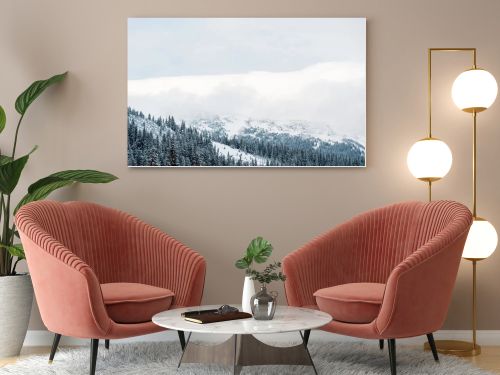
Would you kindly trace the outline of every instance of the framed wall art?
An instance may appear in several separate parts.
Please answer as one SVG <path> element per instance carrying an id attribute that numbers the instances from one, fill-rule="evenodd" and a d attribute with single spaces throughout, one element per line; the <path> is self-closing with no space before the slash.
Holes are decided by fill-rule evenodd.
<path id="1" fill-rule="evenodd" d="M 366 21 L 362 18 L 129 18 L 128 25 L 128 166 L 206 167 L 364 167 L 366 158 Z"/>

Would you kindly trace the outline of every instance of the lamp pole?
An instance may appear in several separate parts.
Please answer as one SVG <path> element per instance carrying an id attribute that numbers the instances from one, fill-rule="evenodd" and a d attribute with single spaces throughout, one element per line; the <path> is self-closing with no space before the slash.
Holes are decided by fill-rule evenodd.
<path id="1" fill-rule="evenodd" d="M 477 114 L 475 110 L 472 112 L 473 120 L 473 139 L 472 152 L 473 156 L 472 160 L 472 170 L 473 180 L 472 184 L 473 198 L 473 211 L 472 209 L 473 218 L 476 219 L 477 217 Z M 476 338 L 477 322 L 477 273 L 476 268 L 478 259 L 473 258 L 468 260 L 472 261 L 473 271 L 473 277 L 472 296 L 473 300 L 472 313 L 472 324 L 473 352 L 479 351 L 477 354 L 480 354 L 480 347 L 477 346 Z M 474 68 L 476 63 L 474 54 Z"/>
<path id="2" fill-rule="evenodd" d="M 481 349 L 476 340 L 477 314 L 477 299 L 476 276 L 476 268 L 478 259 L 474 258 L 465 258 L 472 261 L 473 270 L 472 279 L 472 337 L 473 341 L 472 344 L 467 342 L 454 340 L 439 340 L 435 341 L 438 352 L 445 354 L 450 354 L 460 356 L 472 356 L 480 354 Z M 472 68 L 476 69 L 477 52 L 476 48 L 428 48 L 428 127 L 429 137 L 432 137 L 432 56 L 433 52 L 471 52 L 473 61 Z M 473 172 L 473 217 L 476 218 L 476 157 L 477 153 L 476 149 L 476 139 L 477 111 L 472 108 L 473 124 L 473 164 L 472 168 Z M 428 188 L 429 190 L 429 201 L 431 201 L 432 195 L 432 181 L 429 180 Z M 430 346 L 427 342 L 424 346 L 425 350 L 430 350 Z"/>
<path id="3" fill-rule="evenodd" d="M 473 58 L 473 68 L 477 67 L 476 66 L 476 54 L 477 56 L 476 48 L 428 48 L 428 98 L 427 102 L 428 110 L 428 140 L 436 139 L 432 137 L 432 56 L 433 52 L 472 52 Z M 421 180 L 428 182 L 428 198 L 429 202 L 432 201 L 432 182 L 439 180 L 438 178 L 425 177 L 427 178 L 421 178 Z"/>

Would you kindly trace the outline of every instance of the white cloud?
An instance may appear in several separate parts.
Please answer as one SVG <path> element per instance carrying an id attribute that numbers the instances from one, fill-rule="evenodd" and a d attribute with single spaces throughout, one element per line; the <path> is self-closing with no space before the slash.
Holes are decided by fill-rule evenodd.
<path id="1" fill-rule="evenodd" d="M 330 62 L 311 65 L 299 70 L 284 72 L 276 72 L 256 71 L 239 74 L 198 75 L 188 76 L 171 76 L 128 81 L 128 91 L 129 105 L 147 113 L 164 116 L 173 115 L 177 118 L 188 120 L 199 117 L 207 117 L 216 115 L 279 120 L 300 120 L 314 122 L 330 131 L 355 137 L 364 143 L 365 133 L 365 65 L 360 63 L 349 63 Z"/>

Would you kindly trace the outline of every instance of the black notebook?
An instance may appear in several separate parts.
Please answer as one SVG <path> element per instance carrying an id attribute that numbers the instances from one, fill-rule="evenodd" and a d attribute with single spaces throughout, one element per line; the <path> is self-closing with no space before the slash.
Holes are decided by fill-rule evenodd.
<path id="1" fill-rule="evenodd" d="M 185 316 L 184 319 L 191 322 L 201 324 L 213 323 L 217 322 L 233 320 L 242 319 L 252 318 L 251 314 L 243 312 L 231 312 L 223 314 L 215 313 L 201 313 L 197 315 L 193 315 Z"/>
<path id="2" fill-rule="evenodd" d="M 252 314 L 237 311 L 235 312 L 230 312 L 222 314 L 216 309 L 209 310 L 203 310 L 186 312 L 181 314 L 187 322 L 188 321 L 200 324 L 204 324 L 225 321 L 251 318 Z"/>

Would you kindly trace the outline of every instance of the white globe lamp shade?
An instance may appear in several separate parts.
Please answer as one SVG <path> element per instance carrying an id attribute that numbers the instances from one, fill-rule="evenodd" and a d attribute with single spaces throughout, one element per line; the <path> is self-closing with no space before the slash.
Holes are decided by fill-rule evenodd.
<path id="1" fill-rule="evenodd" d="M 463 258 L 470 259 L 484 259 L 489 257 L 496 249 L 498 241 L 498 235 L 493 225 L 488 221 L 482 218 L 476 217 L 478 218 L 474 218 L 473 223 L 469 231 L 462 256 Z"/>
<path id="2" fill-rule="evenodd" d="M 485 110 L 493 104 L 497 96 L 498 90 L 497 82 L 492 74 L 482 69 L 471 69 L 460 74 L 455 80 L 452 87 L 452 99 L 457 107 L 466 112 L 480 112 Z"/>
<path id="3" fill-rule="evenodd" d="M 410 171 L 415 178 L 425 181 L 436 181 L 442 178 L 450 171 L 452 164 L 452 154 L 450 149 L 445 142 L 435 138 L 427 138 L 416 142 L 410 149 L 407 156 L 407 164 Z"/>

